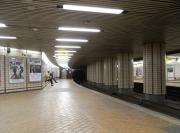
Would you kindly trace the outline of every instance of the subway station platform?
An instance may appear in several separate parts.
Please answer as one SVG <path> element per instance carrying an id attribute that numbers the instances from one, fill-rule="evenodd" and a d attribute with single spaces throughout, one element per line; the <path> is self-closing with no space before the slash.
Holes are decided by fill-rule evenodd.
<path id="1" fill-rule="evenodd" d="M 1 94 L 0 97 L 0 133 L 179 133 L 180 129 L 180 120 L 157 112 L 155 112 L 137 105 L 126 102 L 94 91 L 88 89 L 84 87 L 80 86 L 71 80 L 60 80 L 52 88 L 49 84 L 45 89 L 41 90 L 25 92 L 17 93 Z"/>

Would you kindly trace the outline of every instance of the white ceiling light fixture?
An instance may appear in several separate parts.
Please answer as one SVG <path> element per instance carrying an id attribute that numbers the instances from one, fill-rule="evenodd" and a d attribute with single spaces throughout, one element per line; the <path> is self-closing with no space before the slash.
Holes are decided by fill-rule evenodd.
<path id="1" fill-rule="evenodd" d="M 32 54 L 42 54 L 40 53 L 42 52 L 38 51 L 27 50 L 27 53 Z"/>
<path id="2" fill-rule="evenodd" d="M 57 50 L 54 52 L 63 53 L 76 53 L 77 51 L 64 50 Z"/>
<path id="3" fill-rule="evenodd" d="M 16 37 L 6 36 L 0 36 L 0 39 L 18 39 Z"/>
<path id="4" fill-rule="evenodd" d="M 54 47 L 59 48 L 67 48 L 78 49 L 82 47 L 79 46 L 68 46 L 62 45 L 64 46 L 58 46 L 58 45 Z"/>
<path id="5" fill-rule="evenodd" d="M 68 5 L 64 4 L 66 5 L 62 5 L 62 8 L 66 10 L 73 10 L 77 11 L 92 12 L 100 13 L 115 14 L 120 14 L 125 10 L 120 9 L 106 8 L 96 7 L 86 6 L 72 5 Z"/>
<path id="6" fill-rule="evenodd" d="M 78 39 L 64 38 L 57 38 L 56 41 L 67 42 L 80 42 L 84 43 L 88 42 L 88 40 L 82 39 Z"/>
<path id="7" fill-rule="evenodd" d="M 10 47 L 11 51 L 17 51 L 21 49 L 11 48 Z"/>
<path id="8" fill-rule="evenodd" d="M 7 27 L 6 24 L 2 23 L 0 23 L 0 28 L 4 28 Z"/>
<path id="9" fill-rule="evenodd" d="M 52 57 L 57 58 L 62 59 L 60 58 L 65 59 L 69 59 L 73 57 L 70 56 L 54 56 Z"/>
<path id="10" fill-rule="evenodd" d="M 65 53 L 67 54 L 60 53 L 56 53 L 55 56 L 73 56 L 73 54 L 71 54 Z"/>
<path id="11" fill-rule="evenodd" d="M 98 29 L 85 28 L 75 27 L 59 27 L 58 30 L 66 31 L 70 31 L 83 32 L 99 32 L 102 30 Z"/>

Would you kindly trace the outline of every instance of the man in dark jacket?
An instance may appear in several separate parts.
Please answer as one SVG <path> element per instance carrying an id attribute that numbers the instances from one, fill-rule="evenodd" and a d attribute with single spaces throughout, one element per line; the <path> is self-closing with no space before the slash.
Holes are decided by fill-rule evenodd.
<path id="1" fill-rule="evenodd" d="M 51 84 L 52 87 L 53 85 L 53 77 L 51 73 L 50 72 L 49 70 L 48 72 L 48 76 L 49 74 L 48 78 L 49 76 L 48 80 Z"/>
<path id="2" fill-rule="evenodd" d="M 54 76 L 54 72 L 51 72 L 50 75 L 52 77 L 52 81 L 53 79 L 55 83 L 58 83 L 55 78 Z"/>

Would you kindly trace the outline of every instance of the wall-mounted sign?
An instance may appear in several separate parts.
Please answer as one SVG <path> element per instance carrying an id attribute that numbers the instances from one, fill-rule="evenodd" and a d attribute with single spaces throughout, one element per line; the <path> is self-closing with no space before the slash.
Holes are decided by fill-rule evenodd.
<path id="1" fill-rule="evenodd" d="M 173 64 L 168 64 L 166 65 L 167 69 L 167 80 L 174 80 L 174 68 Z"/>
<path id="2" fill-rule="evenodd" d="M 29 81 L 32 82 L 36 82 L 41 81 L 41 59 L 37 58 L 30 58 L 29 61 L 30 66 L 29 67 Z"/>

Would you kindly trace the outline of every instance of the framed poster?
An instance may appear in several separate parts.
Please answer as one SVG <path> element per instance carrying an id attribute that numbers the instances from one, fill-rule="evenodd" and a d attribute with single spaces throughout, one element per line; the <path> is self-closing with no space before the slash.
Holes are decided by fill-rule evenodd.
<path id="1" fill-rule="evenodd" d="M 29 61 L 29 66 L 30 64 L 29 69 L 29 81 L 32 82 L 36 82 L 41 81 L 41 59 L 37 58 L 30 58 Z"/>
<path id="2" fill-rule="evenodd" d="M 172 64 L 168 64 L 166 65 L 167 67 L 167 80 L 174 80 L 174 65 Z"/>
<path id="3" fill-rule="evenodd" d="M 21 59 L 11 57 L 10 59 L 9 57 L 9 83 L 21 83 L 25 82 L 24 68 L 24 64 L 22 60 L 19 60 Z"/>
<path id="4" fill-rule="evenodd" d="M 143 76 L 143 67 L 136 67 L 136 76 Z"/>

